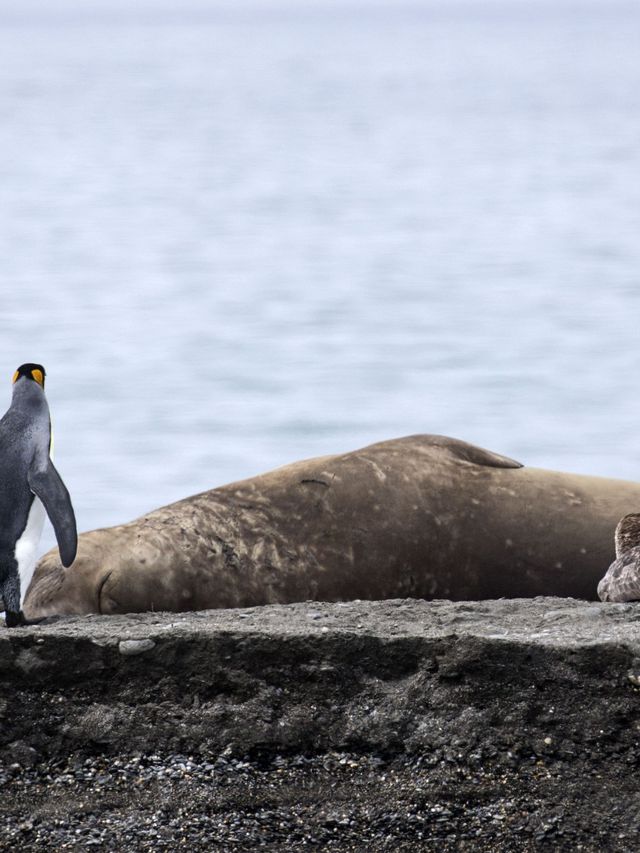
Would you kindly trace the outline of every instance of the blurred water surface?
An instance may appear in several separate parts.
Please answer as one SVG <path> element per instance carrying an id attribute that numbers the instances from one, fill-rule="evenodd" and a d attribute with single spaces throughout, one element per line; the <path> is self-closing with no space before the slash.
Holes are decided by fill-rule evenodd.
<path id="1" fill-rule="evenodd" d="M 640 302 L 640 6 L 636 4 L 485 2 L 337 4 L 278 2 L 123 4 L 11 3 L 0 10 L 0 362 L 8 405 L 12 372 L 21 361 L 43 361 L 56 431 L 56 460 L 73 496 L 81 529 L 125 521 L 160 504 L 306 456 L 344 451 L 378 440 L 420 431 L 454 435 L 544 467 L 640 479 L 638 370 Z"/>

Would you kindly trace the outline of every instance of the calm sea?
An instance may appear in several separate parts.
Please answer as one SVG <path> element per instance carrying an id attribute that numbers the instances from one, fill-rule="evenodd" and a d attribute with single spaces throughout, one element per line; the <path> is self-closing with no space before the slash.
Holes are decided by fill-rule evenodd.
<path id="1" fill-rule="evenodd" d="M 3 407 L 9 403 L 12 371 L 23 361 L 43 361 L 56 433 L 56 462 L 72 493 L 81 529 L 123 522 L 163 503 L 303 457 L 345 451 L 374 441 L 416 432 L 444 432 L 540 466 L 640 480 L 640 393 L 635 379 L 640 367 L 640 4 L 608 2 L 310 2 L 92 2 L 5 0 L 0 11 L 0 375 L 4 375 Z"/>

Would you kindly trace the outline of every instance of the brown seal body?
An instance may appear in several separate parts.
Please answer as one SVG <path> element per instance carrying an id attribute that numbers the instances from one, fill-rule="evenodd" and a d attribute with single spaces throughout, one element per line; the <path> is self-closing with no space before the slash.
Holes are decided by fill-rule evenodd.
<path id="1" fill-rule="evenodd" d="M 419 435 L 375 444 L 354 452 L 304 461 L 184 499 L 124 525 L 81 534 L 77 557 L 70 570 L 63 570 L 55 550 L 47 553 L 38 564 L 23 607 L 28 617 L 93 612 L 179 611 L 317 600 L 379 599 L 403 597 L 470 599 L 548 595 L 595 599 L 598 580 L 613 557 L 613 533 L 620 516 L 640 507 L 640 484 L 523 467 L 517 462 L 457 440 L 439 436 Z"/>

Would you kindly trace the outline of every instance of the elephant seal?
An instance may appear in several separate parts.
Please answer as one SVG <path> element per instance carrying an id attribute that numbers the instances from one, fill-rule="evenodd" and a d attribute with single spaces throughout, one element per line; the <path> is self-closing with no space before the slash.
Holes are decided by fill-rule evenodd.
<path id="1" fill-rule="evenodd" d="M 621 602 L 640 600 L 640 513 L 630 513 L 622 518 L 615 529 L 615 543 L 616 559 L 611 565 L 598 585 L 597 591 L 599 597 L 602 601 Z"/>
<path id="2" fill-rule="evenodd" d="M 255 477 L 213 489 L 156 510 L 128 524 L 81 534 L 76 562 L 65 573 L 54 550 L 40 560 L 25 600 L 25 612 L 32 618 L 62 614 L 180 611 L 320 600 L 379 599 L 405 597 L 468 599 L 546 595 L 594 599 L 602 569 L 613 557 L 612 533 L 619 517 L 640 505 L 640 484 L 524 467 L 517 462 L 458 440 L 440 436 L 418 435 L 377 443 L 355 452 L 297 462 Z"/>

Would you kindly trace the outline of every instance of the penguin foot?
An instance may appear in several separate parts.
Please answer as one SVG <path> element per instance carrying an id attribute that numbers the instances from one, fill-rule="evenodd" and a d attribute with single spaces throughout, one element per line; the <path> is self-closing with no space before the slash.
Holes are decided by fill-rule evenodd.
<path id="1" fill-rule="evenodd" d="M 21 626 L 28 624 L 26 620 L 22 611 L 11 611 L 7 610 L 5 613 L 5 624 L 7 628 L 11 628 Z"/>
<path id="2" fill-rule="evenodd" d="M 5 612 L 5 623 L 7 628 L 38 625 L 43 624 L 48 625 L 59 621 L 64 617 L 56 615 L 50 616 L 45 616 L 37 618 L 27 619 L 22 611 L 16 612 Z"/>

